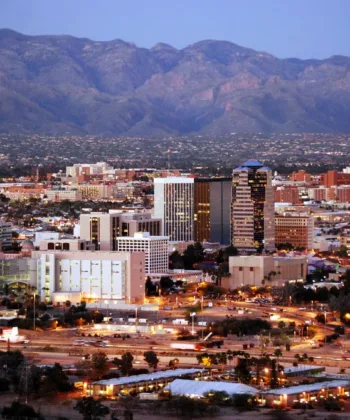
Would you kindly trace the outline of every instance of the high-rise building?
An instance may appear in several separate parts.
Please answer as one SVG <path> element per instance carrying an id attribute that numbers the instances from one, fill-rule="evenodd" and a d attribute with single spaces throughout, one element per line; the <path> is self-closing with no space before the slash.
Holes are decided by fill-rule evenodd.
<path id="1" fill-rule="evenodd" d="M 261 163 L 255 160 L 248 160 L 245 163 L 233 170 L 232 207 L 232 239 L 233 245 L 242 251 L 251 252 L 273 251 L 275 248 L 275 243 L 274 198 L 274 193 L 272 185 L 272 172 L 270 168 L 266 167 Z"/>
<path id="2" fill-rule="evenodd" d="M 0 220 L 0 244 L 4 250 L 5 249 L 11 247 L 12 243 L 12 224 L 3 220 Z"/>
<path id="3" fill-rule="evenodd" d="M 232 178 L 196 178 L 194 181 L 194 240 L 201 242 L 217 242 L 223 244 L 231 244 L 231 209 L 232 187 Z"/>
<path id="4" fill-rule="evenodd" d="M 163 220 L 163 234 L 169 237 L 169 241 L 192 241 L 194 237 L 193 220 L 194 222 L 194 179 L 183 177 L 169 177 L 165 178 L 154 178 L 154 216 Z"/>
<path id="5" fill-rule="evenodd" d="M 314 217 L 303 213 L 300 214 L 296 213 L 286 213 L 282 215 L 275 216 L 275 239 L 276 245 L 285 244 L 289 243 L 296 248 L 304 248 L 307 250 L 312 249 L 314 245 Z"/>
<path id="6" fill-rule="evenodd" d="M 162 236 L 150 236 L 148 232 L 138 232 L 132 237 L 120 237 L 117 239 L 118 245 L 118 250 L 121 252 L 143 252 L 145 255 L 145 270 L 146 274 L 157 273 L 167 273 L 169 268 L 168 245 L 168 237 Z"/>
<path id="7" fill-rule="evenodd" d="M 116 237 L 119 236 L 120 214 L 116 213 L 109 213 L 94 212 L 87 214 L 82 214 L 80 217 L 80 238 L 89 241 L 95 244 L 96 250 L 107 251 L 115 251 L 117 246 L 116 241 Z"/>

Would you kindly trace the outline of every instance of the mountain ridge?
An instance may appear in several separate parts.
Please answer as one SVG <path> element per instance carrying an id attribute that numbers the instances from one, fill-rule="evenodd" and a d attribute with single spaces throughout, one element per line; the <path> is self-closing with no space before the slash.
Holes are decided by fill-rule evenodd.
<path id="1" fill-rule="evenodd" d="M 256 51 L 227 41 L 203 40 L 181 49 L 159 42 L 149 49 L 118 39 L 110 41 L 94 41 L 87 38 L 78 38 L 68 35 L 28 36 L 9 29 L 0 29 L 0 132 L 55 134 L 87 134 L 145 136 L 174 134 L 183 135 L 198 133 L 217 135 L 233 132 L 339 132 L 350 133 L 350 122 L 347 117 L 350 111 L 350 57 L 335 55 L 323 60 L 290 58 L 280 59 L 266 52 Z"/>

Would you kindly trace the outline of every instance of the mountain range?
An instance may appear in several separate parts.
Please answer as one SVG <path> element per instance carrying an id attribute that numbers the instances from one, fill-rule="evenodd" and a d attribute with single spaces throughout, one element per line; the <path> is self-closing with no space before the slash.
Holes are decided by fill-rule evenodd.
<path id="1" fill-rule="evenodd" d="M 141 136 L 184 135 L 193 134 L 220 135 L 233 132 L 337 132 L 350 133 L 350 57 L 334 56 L 323 60 L 279 59 L 270 54 L 243 47 L 227 41 L 204 40 L 179 50 L 161 42 L 149 50 L 121 40 L 99 42 L 70 36 L 28 36 L 4 28 L 0 32 L 0 132 L 51 134 L 79 134 Z"/>

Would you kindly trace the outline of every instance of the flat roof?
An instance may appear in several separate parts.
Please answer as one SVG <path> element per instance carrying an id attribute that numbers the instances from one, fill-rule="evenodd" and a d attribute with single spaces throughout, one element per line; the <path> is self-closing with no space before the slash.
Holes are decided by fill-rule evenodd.
<path id="1" fill-rule="evenodd" d="M 252 395 L 258 393 L 258 390 L 254 388 L 241 383 L 222 382 L 206 381 L 186 380 L 182 379 L 176 379 L 165 387 L 165 389 L 170 391 L 172 394 L 183 395 L 187 395 L 202 396 L 208 392 L 213 391 L 226 391 L 229 395 L 240 394 L 248 394 Z"/>
<path id="2" fill-rule="evenodd" d="M 350 385 L 350 380 L 334 380 L 332 381 L 319 382 L 313 384 L 301 385 L 284 388 L 272 389 L 268 391 L 263 392 L 263 394 L 267 394 L 282 395 L 284 394 L 289 395 L 299 394 L 305 392 L 309 392 L 318 391 L 324 389 L 343 387 Z"/>
<path id="3" fill-rule="evenodd" d="M 177 369 L 173 370 L 161 371 L 150 374 L 146 374 L 136 375 L 128 377 L 114 378 L 106 380 L 102 380 L 92 383 L 95 385 L 110 385 L 114 386 L 123 385 L 134 383 L 144 382 L 154 380 L 164 379 L 174 377 L 190 374 L 201 373 L 199 372 L 204 372 L 204 369 L 188 368 L 190 369 Z"/>

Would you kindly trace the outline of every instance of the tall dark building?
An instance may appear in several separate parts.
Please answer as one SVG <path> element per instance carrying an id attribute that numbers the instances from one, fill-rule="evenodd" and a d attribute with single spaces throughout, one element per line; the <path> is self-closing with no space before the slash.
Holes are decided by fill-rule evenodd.
<path id="1" fill-rule="evenodd" d="M 196 178 L 194 184 L 194 237 L 195 241 L 204 242 L 218 242 L 222 244 L 231 244 L 230 228 L 231 220 L 231 208 L 232 178 L 220 178 Z"/>
<path id="2" fill-rule="evenodd" d="M 272 170 L 255 160 L 248 160 L 245 163 L 233 170 L 232 207 L 232 231 L 233 235 L 232 242 L 234 246 L 243 251 L 261 253 L 264 249 L 272 252 L 275 248 L 274 200 L 272 181 Z"/>

